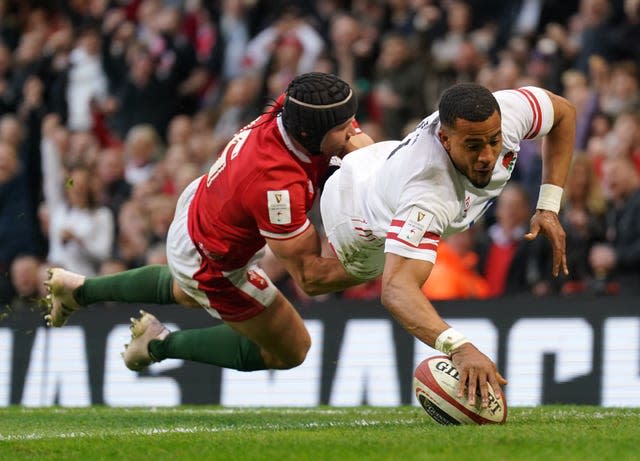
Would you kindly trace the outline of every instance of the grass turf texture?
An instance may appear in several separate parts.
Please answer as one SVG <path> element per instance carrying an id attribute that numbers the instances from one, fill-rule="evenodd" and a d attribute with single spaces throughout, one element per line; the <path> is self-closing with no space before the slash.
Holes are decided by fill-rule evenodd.
<path id="1" fill-rule="evenodd" d="M 637 445 L 640 434 L 640 408 L 629 409 L 582 406 L 547 406 L 509 409 L 508 423 L 500 426 L 441 426 L 436 424 L 418 407 L 381 408 L 371 407 L 349 408 L 257 409 L 239 409 L 201 406 L 170 408 L 24 408 L 18 407 L 0 408 L 0 460 L 155 460 L 276 460 L 445 460 L 450 461 L 479 460 L 639 460 L 640 456 Z"/>

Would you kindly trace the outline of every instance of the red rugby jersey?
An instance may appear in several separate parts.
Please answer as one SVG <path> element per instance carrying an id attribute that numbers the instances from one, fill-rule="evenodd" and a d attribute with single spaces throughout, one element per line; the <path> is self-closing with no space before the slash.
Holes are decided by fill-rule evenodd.
<path id="1" fill-rule="evenodd" d="M 189 210 L 188 228 L 191 239 L 207 262 L 208 268 L 216 270 L 231 270 L 244 266 L 265 244 L 265 237 L 276 239 L 290 239 L 304 232 L 311 224 L 306 214 L 313 204 L 317 184 L 327 172 L 327 160 L 322 156 L 312 156 L 295 148 L 283 127 L 281 118 L 273 115 L 284 101 L 282 95 L 272 110 L 262 115 L 237 133 L 225 148 L 206 176 L 202 178 Z"/>

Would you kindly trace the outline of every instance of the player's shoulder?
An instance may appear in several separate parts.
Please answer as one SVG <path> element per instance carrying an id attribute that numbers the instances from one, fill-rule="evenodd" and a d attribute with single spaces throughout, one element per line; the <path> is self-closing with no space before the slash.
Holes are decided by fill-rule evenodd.
<path id="1" fill-rule="evenodd" d="M 492 93 L 498 102 L 502 111 L 506 111 L 514 110 L 518 111 L 538 108 L 542 105 L 547 105 L 552 103 L 549 95 L 545 89 L 535 86 L 524 86 L 511 89 L 498 90 Z"/>
<path id="2" fill-rule="evenodd" d="M 347 154 L 342 160 L 342 166 L 347 165 L 365 163 L 370 163 L 387 158 L 400 143 L 398 140 L 391 140 L 387 141 L 380 141 L 360 148 Z"/>

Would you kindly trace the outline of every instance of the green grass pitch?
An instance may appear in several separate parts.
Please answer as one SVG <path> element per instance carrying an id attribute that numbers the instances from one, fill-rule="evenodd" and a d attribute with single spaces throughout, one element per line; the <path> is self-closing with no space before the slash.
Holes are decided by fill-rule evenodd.
<path id="1" fill-rule="evenodd" d="M 514 460 L 599 460 L 640 460 L 640 408 L 607 408 L 587 406 L 546 406 L 510 409 L 507 424 L 497 426 L 442 426 L 435 424 L 420 407 L 379 408 L 375 407 L 339 408 L 226 408 L 211 406 L 185 406 L 173 408 L 119 408 L 101 407 L 79 408 L 0 408 L 0 460 L 83 460 L 179 461 L 190 460 L 265 460 L 274 461 L 297 460 L 445 460 L 449 461 Z"/>

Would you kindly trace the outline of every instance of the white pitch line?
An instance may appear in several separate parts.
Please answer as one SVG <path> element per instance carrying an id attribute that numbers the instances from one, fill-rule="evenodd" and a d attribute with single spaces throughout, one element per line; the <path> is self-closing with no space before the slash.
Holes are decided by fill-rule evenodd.
<path id="1" fill-rule="evenodd" d="M 197 426 L 191 427 L 156 428 L 126 430 L 102 431 L 98 433 L 78 431 L 63 433 L 37 433 L 0 435 L 0 441 L 26 441 L 50 439 L 71 439 L 112 436 L 125 436 L 129 435 L 140 436 L 151 436 L 160 434 L 183 433 L 193 434 L 202 433 L 214 433 L 239 430 L 255 431 L 260 430 L 282 430 L 334 428 L 352 428 L 385 425 L 408 426 L 425 423 L 418 420 L 371 421 L 363 419 L 348 422 L 329 422 L 292 424 L 282 425 L 275 424 L 253 425 L 239 425 L 212 427 Z"/>

